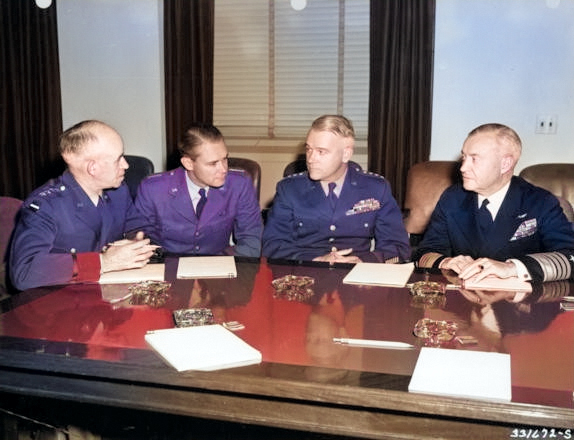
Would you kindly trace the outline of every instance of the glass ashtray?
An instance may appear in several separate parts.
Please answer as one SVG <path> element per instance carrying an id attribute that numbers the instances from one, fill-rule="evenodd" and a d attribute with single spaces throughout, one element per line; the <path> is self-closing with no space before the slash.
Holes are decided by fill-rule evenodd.
<path id="1" fill-rule="evenodd" d="M 286 275 L 272 281 L 272 285 L 275 291 L 274 297 L 291 301 L 306 302 L 314 295 L 313 286 L 315 282 L 314 278 L 307 276 Z"/>
<path id="2" fill-rule="evenodd" d="M 190 309 L 181 309 L 173 311 L 173 315 L 176 327 L 187 327 L 214 324 L 214 317 L 211 309 L 207 308 L 192 308 Z"/>
<path id="3" fill-rule="evenodd" d="M 425 340 L 426 345 L 439 346 L 444 343 L 449 342 L 454 338 L 458 329 L 458 325 L 454 321 L 442 320 L 435 320 L 428 318 L 422 318 L 417 321 L 414 328 L 414 335 L 421 339 Z"/>

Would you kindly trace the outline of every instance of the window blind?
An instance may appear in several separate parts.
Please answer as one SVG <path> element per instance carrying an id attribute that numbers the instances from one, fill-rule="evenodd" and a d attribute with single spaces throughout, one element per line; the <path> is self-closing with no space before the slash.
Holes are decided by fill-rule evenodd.
<path id="1" fill-rule="evenodd" d="M 358 137 L 366 138 L 369 88 L 369 0 L 308 0 L 306 8 L 301 11 L 295 11 L 288 0 L 270 0 L 266 2 L 259 0 L 215 0 L 214 109 L 214 122 L 227 136 L 287 138 L 304 136 L 314 118 L 327 113 L 342 113 L 353 121 Z"/>

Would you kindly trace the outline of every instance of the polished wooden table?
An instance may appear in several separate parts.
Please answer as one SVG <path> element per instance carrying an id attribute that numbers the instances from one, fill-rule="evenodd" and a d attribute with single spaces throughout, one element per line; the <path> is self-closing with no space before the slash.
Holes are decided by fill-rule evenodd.
<path id="1" fill-rule="evenodd" d="M 0 330 L 0 392 L 85 404 L 98 405 L 360 438 L 471 438 L 535 438 L 544 438 L 553 432 L 557 438 L 572 438 L 574 423 L 574 313 L 560 310 L 560 297 L 573 293 L 571 282 L 557 282 L 536 286 L 533 293 L 522 298 L 502 293 L 448 291 L 442 302 L 430 305 L 417 302 L 406 288 L 354 286 L 341 283 L 351 266 L 332 267 L 260 260 L 237 260 L 237 279 L 175 280 L 177 259 L 166 259 L 166 279 L 173 281 L 166 295 L 146 304 L 128 299 L 113 302 L 124 296 L 129 286 L 87 284 L 39 288 L 23 292 L 1 303 Z M 420 350 L 395 350 L 344 346 L 332 343 L 333 336 L 401 341 L 419 346 L 423 343 L 412 334 L 415 323 L 422 317 L 453 320 L 458 323 L 460 335 L 474 335 L 478 344 L 464 347 L 452 341 L 445 348 L 511 353 L 512 368 L 512 399 L 509 403 L 408 393 L 408 384 Z M 145 331 L 173 327 L 173 310 L 199 307 L 210 307 L 217 322 L 238 321 L 246 327 L 236 333 L 263 353 L 262 364 L 212 372 L 177 372 L 162 361 L 144 342 Z M 285 297 L 274 291 L 271 281 L 286 275 L 309 276 L 315 280 L 312 293 Z M 442 274 L 414 273 L 411 279 L 445 281 Z"/>

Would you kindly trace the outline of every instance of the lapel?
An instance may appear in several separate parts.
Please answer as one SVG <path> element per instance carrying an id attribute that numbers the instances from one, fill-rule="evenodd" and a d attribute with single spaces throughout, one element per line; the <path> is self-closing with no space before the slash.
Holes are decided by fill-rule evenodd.
<path id="1" fill-rule="evenodd" d="M 225 204 L 228 180 L 226 176 L 226 180 L 223 186 L 216 188 L 210 187 L 207 196 L 207 201 L 204 207 L 201 217 L 200 221 L 202 224 L 209 223 L 210 220 L 218 216 L 221 209 Z"/>
<path id="2" fill-rule="evenodd" d="M 302 199 L 305 200 L 308 205 L 314 208 L 319 208 L 319 212 L 331 211 L 330 203 L 327 198 L 323 189 L 319 181 L 313 181 L 307 175 L 301 196 Z"/>
<path id="3" fill-rule="evenodd" d="M 93 232 L 95 236 L 99 238 L 100 236 L 102 225 L 101 220 L 101 216 L 89 197 L 76 181 L 69 171 L 67 171 L 63 174 L 62 181 L 67 190 L 71 191 L 74 209 L 75 218 L 81 223 L 87 226 Z"/>
<path id="4" fill-rule="evenodd" d="M 506 195 L 500 208 L 495 222 L 496 228 L 499 233 L 497 234 L 499 239 L 504 239 L 505 244 L 511 239 L 519 225 L 524 221 L 531 218 L 528 214 L 528 210 L 522 206 L 522 196 L 520 188 L 515 177 L 513 177 Z"/>
<path id="5" fill-rule="evenodd" d="M 196 223 L 196 218 L 195 213 L 189 192 L 187 187 L 185 169 L 180 167 L 175 172 L 175 177 L 173 183 L 167 186 L 167 194 L 165 195 L 169 201 L 169 203 L 175 212 L 193 223 Z"/>
<path id="6" fill-rule="evenodd" d="M 339 215 L 345 215 L 346 211 L 350 209 L 358 202 L 357 197 L 358 194 L 363 194 L 359 191 L 365 186 L 361 184 L 356 175 L 357 171 L 349 166 L 345 178 L 339 197 L 335 212 Z"/>
<path id="7" fill-rule="evenodd" d="M 455 211 L 453 226 L 457 228 L 457 235 L 461 236 L 471 247 L 476 247 L 476 244 L 480 242 L 480 231 L 477 223 L 478 197 L 476 193 L 464 190 L 465 196 L 460 204 L 460 208 Z"/>

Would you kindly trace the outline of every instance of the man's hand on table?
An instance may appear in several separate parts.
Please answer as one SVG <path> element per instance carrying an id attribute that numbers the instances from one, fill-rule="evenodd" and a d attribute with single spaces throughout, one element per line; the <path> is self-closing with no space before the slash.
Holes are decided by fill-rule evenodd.
<path id="1" fill-rule="evenodd" d="M 359 257 L 351 255 L 353 248 L 348 249 L 333 251 L 325 255 L 314 258 L 313 261 L 327 262 L 331 264 L 338 263 L 358 263 L 362 261 Z"/>
<path id="2" fill-rule="evenodd" d="M 101 273 L 127 269 L 131 269 L 144 267 L 148 263 L 158 245 L 151 245 L 149 239 L 144 237 L 144 232 L 138 232 L 133 240 L 123 239 L 110 244 L 100 256 L 101 266 Z"/>

